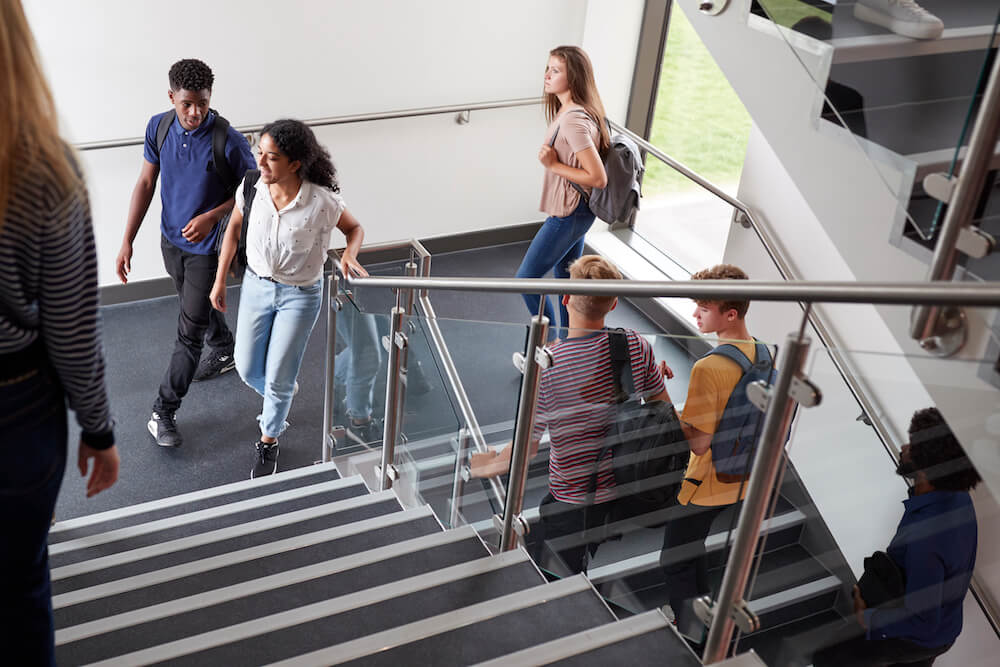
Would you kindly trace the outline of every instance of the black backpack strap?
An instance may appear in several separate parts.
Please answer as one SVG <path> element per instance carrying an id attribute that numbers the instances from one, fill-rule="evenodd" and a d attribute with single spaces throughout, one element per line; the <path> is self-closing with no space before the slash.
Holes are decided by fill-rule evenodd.
<path id="1" fill-rule="evenodd" d="M 629 353 L 627 335 L 624 329 L 619 328 L 608 332 L 608 339 L 612 369 L 616 392 L 616 402 L 623 402 L 635 394 L 635 387 L 632 375 L 630 354 Z"/>
<path id="2" fill-rule="evenodd" d="M 226 157 L 226 148 L 230 124 L 228 120 L 213 111 L 216 115 L 212 133 L 213 168 L 222 180 L 227 192 L 234 191 L 237 182 L 236 178 Z"/>
<path id="3" fill-rule="evenodd" d="M 162 115 L 158 123 L 156 131 L 156 153 L 158 157 L 167 136 L 170 127 L 176 117 L 176 112 L 172 109 Z"/>
<path id="4" fill-rule="evenodd" d="M 238 247 L 240 252 L 245 256 L 248 224 L 255 194 L 255 188 L 260 176 L 260 170 L 246 170 L 243 181 L 243 190 L 244 202 L 242 210 L 243 214 L 243 219 L 241 229 L 241 233 Z"/>

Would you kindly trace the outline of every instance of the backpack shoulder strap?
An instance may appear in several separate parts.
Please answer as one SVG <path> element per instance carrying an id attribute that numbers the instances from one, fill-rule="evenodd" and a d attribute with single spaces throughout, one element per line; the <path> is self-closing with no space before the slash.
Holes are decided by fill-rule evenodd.
<path id="1" fill-rule="evenodd" d="M 231 192 L 235 187 L 236 179 L 226 157 L 226 148 L 230 122 L 215 111 L 216 116 L 212 134 L 213 167 L 215 171 L 220 177 L 225 185 L 227 192 Z"/>
<path id="2" fill-rule="evenodd" d="M 246 170 L 243 181 L 243 189 L 244 203 L 243 207 L 244 221 L 243 225 L 247 224 L 255 195 L 255 187 L 260 175 L 260 170 Z"/>
<path id="3" fill-rule="evenodd" d="M 167 136 L 170 127 L 173 121 L 176 117 L 176 112 L 172 109 L 165 113 L 161 117 L 158 123 L 156 131 L 156 151 L 158 156 Z"/>
<path id="4" fill-rule="evenodd" d="M 770 350 L 767 345 L 754 338 L 755 344 L 755 363 L 762 363 L 770 364 L 773 362 Z"/>
<path id="5" fill-rule="evenodd" d="M 608 332 L 608 339 L 612 369 L 616 392 L 616 402 L 623 402 L 635 394 L 635 389 L 631 366 L 631 360 L 629 352 L 627 335 L 624 329 L 619 328 Z"/>
<path id="6" fill-rule="evenodd" d="M 737 346 L 730 344 L 722 344 L 717 346 L 712 350 L 708 352 L 705 356 L 718 355 L 731 360 L 739 365 L 743 374 L 749 370 L 753 364 L 749 359 Z"/>

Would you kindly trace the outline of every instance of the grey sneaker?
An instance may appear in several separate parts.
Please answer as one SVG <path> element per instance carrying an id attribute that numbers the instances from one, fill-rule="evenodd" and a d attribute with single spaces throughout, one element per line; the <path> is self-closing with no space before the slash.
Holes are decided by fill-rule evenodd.
<path id="1" fill-rule="evenodd" d="M 202 356 L 192 381 L 201 381 L 214 378 L 234 369 L 235 363 L 232 350 L 224 351 L 209 350 Z"/>
<path id="2" fill-rule="evenodd" d="M 381 420 L 370 417 L 365 421 L 357 422 L 352 418 L 345 419 L 346 423 L 345 427 L 347 437 L 361 445 L 366 445 L 382 441 L 383 435 L 383 425 Z"/>
<path id="3" fill-rule="evenodd" d="M 160 413 L 153 411 L 150 419 L 147 424 L 148 431 L 153 437 L 158 445 L 164 447 L 179 447 L 182 443 L 182 438 L 176 426 L 176 421 L 174 413 Z"/>
<path id="4" fill-rule="evenodd" d="M 255 459 L 250 475 L 251 479 L 273 474 L 277 471 L 277 462 L 279 451 L 279 446 L 277 440 L 273 443 L 265 443 L 259 440 L 255 444 Z"/>

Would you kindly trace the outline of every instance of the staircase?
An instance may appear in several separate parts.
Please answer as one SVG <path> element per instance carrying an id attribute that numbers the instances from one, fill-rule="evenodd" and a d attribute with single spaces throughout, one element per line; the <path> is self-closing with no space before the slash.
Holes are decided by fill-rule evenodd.
<path id="1" fill-rule="evenodd" d="M 610 663 L 692 665 L 701 664 L 659 611 L 618 619 L 583 575 L 548 583 L 522 549 L 493 556 L 471 526 L 444 530 L 428 506 L 405 509 L 392 491 L 371 493 L 360 477 L 342 478 L 331 462 L 58 523 L 51 530 L 49 546 L 59 664 L 217 664 L 374 665 L 425 664 L 530 664 L 605 665 Z"/>

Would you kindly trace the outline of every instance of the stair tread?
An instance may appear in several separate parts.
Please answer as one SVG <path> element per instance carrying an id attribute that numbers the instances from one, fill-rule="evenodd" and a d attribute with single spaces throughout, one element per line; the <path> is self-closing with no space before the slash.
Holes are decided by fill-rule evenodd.
<path id="1" fill-rule="evenodd" d="M 829 571 L 800 545 L 789 545 L 765 554 L 749 599 L 753 601 L 802 584 L 829 576 Z M 725 567 L 717 567 L 710 571 L 709 577 L 714 590 L 719 590 Z"/>
<path id="2" fill-rule="evenodd" d="M 368 530 L 346 534 L 337 529 L 321 531 L 330 538 L 306 542 L 300 539 L 290 540 L 287 549 L 280 543 L 271 543 L 261 556 L 254 557 L 261 548 L 230 552 L 227 558 L 214 557 L 175 568 L 143 574 L 133 580 L 127 579 L 57 597 L 53 600 L 56 628 L 62 628 L 219 588 L 359 553 L 428 535 L 441 534 L 440 526 L 433 517 L 424 513 L 402 523 L 373 527 Z M 378 517 L 375 522 L 382 523 L 386 517 Z"/>
<path id="3" fill-rule="evenodd" d="M 170 661 L 171 665 L 184 665 L 265 663 L 289 658 L 420 620 L 537 586 L 542 581 L 536 570 L 519 551 L 454 566 L 465 571 L 487 567 L 492 569 L 435 585 L 430 574 L 414 578 L 422 589 L 410 592 L 400 590 L 404 582 L 394 582 L 382 590 L 373 589 L 295 609 L 275 615 L 256 618 L 252 621 L 147 649 L 142 654 L 129 656 L 129 660 L 148 662 Z M 372 596 L 382 596 L 372 602 Z"/>
<path id="4" fill-rule="evenodd" d="M 52 528 L 49 535 L 49 544 L 53 545 L 77 538 L 206 509 L 340 478 L 338 471 L 332 464 L 322 464 L 280 473 L 270 476 L 207 489 L 197 492 L 164 498 L 120 509 L 57 523 Z M 353 478 L 354 484 L 363 484 L 360 478 Z"/>
<path id="5" fill-rule="evenodd" d="M 52 570 L 52 587 L 54 595 L 173 566 L 312 532 L 399 512 L 401 508 L 397 500 L 390 493 L 365 497 L 366 503 L 338 510 L 335 503 L 322 508 L 308 508 L 299 512 L 192 536 L 131 551 L 113 554 L 106 558 L 83 562 Z"/>
<path id="6" fill-rule="evenodd" d="M 280 580 L 289 581 L 289 575 L 296 574 L 288 570 L 272 578 L 278 582 L 274 588 L 243 595 L 239 589 L 251 581 L 213 595 L 199 596 L 167 605 L 160 609 L 143 609 L 137 615 L 138 619 L 150 619 L 133 625 L 129 619 L 119 620 L 117 628 L 58 647 L 66 662 L 75 664 L 110 658 L 149 646 L 177 640 L 339 597 L 481 558 L 488 555 L 481 541 L 470 530 L 448 534 L 449 539 L 462 535 L 461 539 L 418 550 L 411 550 L 392 558 L 375 560 L 349 569 L 334 570 L 336 563 L 324 563 L 305 570 L 308 575 L 320 570 L 330 573 L 302 581 L 281 585 Z M 214 604 L 192 607 L 206 598 L 220 599 Z M 170 613 L 187 602 L 187 610 Z M 155 618 L 160 613 L 169 614 L 161 618 Z M 444 533 L 432 536 L 439 539 Z"/>

